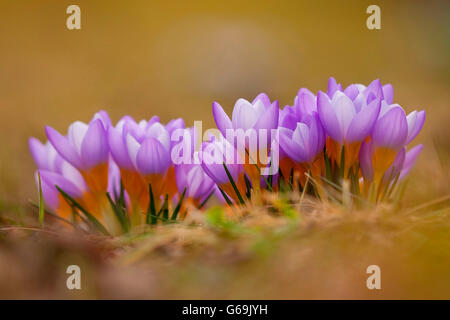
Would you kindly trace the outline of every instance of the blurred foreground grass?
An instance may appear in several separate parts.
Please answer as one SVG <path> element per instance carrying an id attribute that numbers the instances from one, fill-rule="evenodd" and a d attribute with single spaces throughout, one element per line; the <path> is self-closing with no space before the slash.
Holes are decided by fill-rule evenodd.
<path id="1" fill-rule="evenodd" d="M 450 299 L 450 210 L 448 197 L 414 207 L 383 205 L 373 209 L 350 211 L 336 204 L 325 204 L 306 199 L 301 206 L 286 206 L 285 202 L 276 197 L 270 200 L 271 207 L 252 207 L 246 209 L 247 218 L 237 223 L 223 207 L 212 207 L 207 213 L 193 212 L 181 223 L 162 225 L 149 229 L 144 235 L 109 238 L 80 234 L 58 226 L 46 216 L 46 229 L 22 227 L 18 225 L 0 228 L 0 298 L 146 298 L 155 299 L 166 298 L 217 299 L 262 298 L 283 299 L 347 298 L 389 299 L 408 298 L 415 299 Z M 82 290 L 69 291 L 66 287 L 66 267 L 72 264 L 80 265 L 82 278 Z M 366 285 L 366 267 L 374 264 L 381 267 L 381 290 L 367 290 Z M 298 203 L 298 195 L 292 194 L 293 203 Z"/>

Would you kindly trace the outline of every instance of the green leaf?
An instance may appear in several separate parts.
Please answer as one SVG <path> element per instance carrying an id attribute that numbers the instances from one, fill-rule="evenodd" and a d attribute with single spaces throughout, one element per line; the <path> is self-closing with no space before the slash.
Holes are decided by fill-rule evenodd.
<path id="1" fill-rule="evenodd" d="M 285 190 L 283 189 L 282 188 L 282 181 L 284 184 L 284 176 L 283 176 L 281 168 L 279 168 L 278 173 L 278 179 L 277 184 L 278 182 L 278 190 L 283 191 Z"/>
<path id="2" fill-rule="evenodd" d="M 267 189 L 271 190 L 272 189 L 273 179 L 273 175 L 269 175 L 267 179 Z"/>
<path id="3" fill-rule="evenodd" d="M 244 173 L 244 178 L 246 186 L 246 195 L 247 199 L 251 199 L 251 190 L 252 188 L 251 183 L 247 175 L 245 174 Z"/>
<path id="4" fill-rule="evenodd" d="M 243 204 L 245 203 L 243 198 L 238 189 L 229 171 L 224 162 L 223 165 L 223 166 L 226 172 L 228 178 L 241 204 Z"/>
<path id="5" fill-rule="evenodd" d="M 176 220 L 180 209 L 185 196 L 185 194 L 187 190 L 187 188 L 185 187 L 183 192 L 177 205 L 172 215 L 171 220 L 174 221 Z"/>
<path id="6" fill-rule="evenodd" d="M 56 185 L 55 186 L 56 188 L 64 198 L 69 205 L 78 209 L 83 213 L 86 217 L 99 231 L 105 235 L 110 235 L 109 233 L 103 225 L 90 213 L 85 209 L 75 200 L 69 195 Z"/>
<path id="7" fill-rule="evenodd" d="M 39 222 L 41 227 L 43 227 L 44 215 L 44 206 L 43 195 L 41 185 L 41 178 L 39 170 L 38 172 L 38 181 L 39 187 L 38 185 L 39 191 Z"/>
<path id="8" fill-rule="evenodd" d="M 213 195 L 215 192 L 215 190 L 211 191 L 210 193 L 203 201 L 198 207 L 198 209 L 200 209 L 204 207 L 204 206 Z"/>
<path id="9" fill-rule="evenodd" d="M 155 220 L 156 214 L 156 210 L 155 206 L 154 197 L 152 190 L 151 184 L 149 184 L 149 206 L 148 206 L 146 222 L 148 224 L 155 224 L 156 222 L 156 218 Z"/>
<path id="10" fill-rule="evenodd" d="M 169 218 L 168 203 L 168 194 L 166 194 L 164 200 L 164 202 L 161 208 L 163 217 L 163 218 L 166 222 Z"/>
<path id="11" fill-rule="evenodd" d="M 72 226 L 72 227 L 76 227 L 75 224 L 68 220 L 60 216 L 55 213 L 52 212 L 47 209 L 44 208 L 44 214 L 50 215 L 51 216 Z M 40 209 L 40 205 L 32 202 L 30 200 L 30 204 L 35 208 L 39 210 Z"/>
<path id="12" fill-rule="evenodd" d="M 222 195 L 229 206 L 232 206 L 233 203 L 232 202 L 224 191 L 219 187 L 218 187 Z"/>
<path id="13" fill-rule="evenodd" d="M 289 184 L 292 191 L 293 191 L 293 187 L 294 175 L 294 168 L 291 168 L 290 174 L 289 177 Z"/>
<path id="14" fill-rule="evenodd" d="M 126 233 L 129 231 L 129 227 L 128 223 L 127 214 L 124 210 L 124 208 L 120 206 L 120 202 L 119 200 L 117 204 L 113 202 L 112 198 L 111 198 L 109 193 L 107 191 L 106 195 L 109 202 L 124 232 Z"/>

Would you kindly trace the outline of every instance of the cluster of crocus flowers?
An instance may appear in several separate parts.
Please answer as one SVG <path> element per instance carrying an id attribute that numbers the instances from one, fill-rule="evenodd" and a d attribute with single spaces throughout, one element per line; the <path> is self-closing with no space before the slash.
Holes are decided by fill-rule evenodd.
<path id="1" fill-rule="evenodd" d="M 78 209 L 65 198 L 69 197 L 106 224 L 109 231 L 116 232 L 118 224 L 110 206 L 112 202 L 120 203 L 131 225 L 139 225 L 149 221 L 147 213 L 153 207 L 153 215 L 161 207 L 159 214 L 171 206 L 176 208 L 176 214 L 190 206 L 201 208 L 212 195 L 231 205 L 244 204 L 247 198 L 259 197 L 264 190 L 281 191 L 282 184 L 303 190 L 309 181 L 313 182 L 318 196 L 322 198 L 327 181 L 340 186 L 346 179 L 353 183 L 352 190 L 370 200 L 377 201 L 398 181 L 404 179 L 411 169 L 423 146 L 409 147 L 422 128 L 425 118 L 425 111 L 414 111 L 407 115 L 402 107 L 394 102 L 392 86 L 376 80 L 368 85 L 352 84 L 344 88 L 331 77 L 326 92 L 320 91 L 316 94 L 305 88 L 299 90 L 293 105 L 280 109 L 277 101 L 273 101 L 263 92 L 252 101 L 238 98 L 230 118 L 217 101 L 213 103 L 212 112 L 217 128 L 213 134 L 199 135 L 194 127 L 186 128 L 183 119 L 175 119 L 166 124 L 161 123 L 158 115 L 146 120 L 137 121 L 126 115 L 114 125 L 105 111 L 100 111 L 87 123 L 77 121 L 70 125 L 66 136 L 50 127 L 45 128 L 48 140 L 45 144 L 34 138 L 29 139 L 29 147 L 38 168 L 43 196 L 48 208 L 65 218 Z"/>

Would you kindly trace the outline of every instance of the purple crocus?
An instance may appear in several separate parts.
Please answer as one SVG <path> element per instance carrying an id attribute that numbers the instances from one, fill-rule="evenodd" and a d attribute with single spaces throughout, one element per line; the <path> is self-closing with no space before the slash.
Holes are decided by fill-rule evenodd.
<path id="1" fill-rule="evenodd" d="M 278 128 L 278 117 L 279 109 L 277 101 L 271 102 L 265 93 L 260 93 L 251 103 L 244 99 L 238 99 L 234 107 L 231 120 L 224 111 L 220 104 L 216 102 L 213 103 L 213 113 L 216 124 L 221 133 L 226 137 L 227 129 L 242 129 L 245 131 L 249 129 L 253 129 L 257 130 L 262 129 L 266 129 L 270 134 L 270 130 Z"/>
<path id="2" fill-rule="evenodd" d="M 294 100 L 294 104 L 291 106 L 286 106 L 279 111 L 279 127 L 283 127 L 288 128 L 294 130 L 298 121 L 302 119 L 303 116 L 311 115 L 317 111 L 317 97 L 309 90 L 305 88 L 300 88 L 298 93 Z"/>
<path id="3" fill-rule="evenodd" d="M 302 120 L 297 123 L 295 129 L 293 130 L 289 128 L 280 127 L 280 145 L 282 150 L 296 163 L 312 163 L 316 157 L 323 149 L 325 142 L 325 134 L 319 119 L 317 112 L 312 115 L 304 116 Z"/>
<path id="4" fill-rule="evenodd" d="M 381 103 L 380 99 L 376 98 L 369 103 L 364 100 L 359 104 L 355 104 L 350 98 L 341 91 L 335 91 L 331 100 L 328 95 L 319 90 L 317 98 L 318 112 L 321 121 L 326 132 L 331 139 L 342 145 L 346 143 L 357 143 L 363 141 L 371 133 L 379 114 Z"/>
<path id="5" fill-rule="evenodd" d="M 170 144 L 169 133 L 159 121 L 153 118 L 149 121 L 142 120 L 138 123 L 134 121 L 131 117 L 124 117 L 117 123 L 116 127 L 110 127 L 108 131 L 108 139 L 110 146 L 112 156 L 119 168 L 127 170 L 135 170 L 143 175 L 147 175 L 165 172 L 170 164 L 169 152 Z"/>
<path id="6" fill-rule="evenodd" d="M 32 156 L 39 170 L 45 170 L 47 171 L 61 173 L 63 164 L 65 161 L 57 152 L 48 140 L 45 144 L 35 138 L 31 137 L 28 142 L 29 149 Z"/>
<path id="7" fill-rule="evenodd" d="M 83 180 L 78 180 L 79 176 L 76 174 L 71 175 L 70 173 L 66 172 L 63 174 L 59 174 L 54 172 L 43 170 L 38 170 L 41 178 L 41 188 L 45 204 L 54 212 L 61 216 L 66 218 L 71 215 L 72 212 L 70 207 L 60 193 L 56 188 L 56 185 L 63 190 L 73 198 L 83 203 L 84 198 L 86 194 L 86 187 Z M 38 178 L 38 172 L 36 172 L 36 181 Z"/>
<path id="8" fill-rule="evenodd" d="M 104 194 L 107 190 L 108 178 L 108 169 L 109 149 L 106 132 L 109 118 L 106 113 L 102 112 L 95 115 L 89 124 L 78 121 L 73 123 L 69 127 L 67 136 L 64 136 L 52 128 L 48 126 L 46 128 L 47 137 L 60 156 L 80 171 L 92 192 Z"/>
<path id="9" fill-rule="evenodd" d="M 391 84 L 382 85 L 379 79 L 374 80 L 367 86 L 360 84 L 351 84 L 344 89 L 341 84 L 337 83 L 333 77 L 330 77 L 328 84 L 328 88 L 327 93 L 330 98 L 331 99 L 337 91 L 341 91 L 357 104 L 361 103 L 357 100 L 365 99 L 368 104 L 372 100 L 376 98 L 380 98 L 380 100 L 385 100 L 388 104 L 392 104 L 393 100 L 393 88 Z"/>
<path id="10" fill-rule="evenodd" d="M 170 148 L 170 141 L 168 131 L 159 123 L 154 123 L 145 130 L 142 135 L 129 131 L 125 128 L 126 141 L 126 145 L 129 158 L 134 167 L 140 174 L 144 176 L 165 174 L 171 163 L 169 154 Z"/>
<path id="11" fill-rule="evenodd" d="M 232 199 L 238 202 L 237 196 L 231 184 L 230 180 L 224 167 L 224 163 L 232 178 L 241 194 L 245 194 L 246 187 L 244 177 L 244 170 L 240 156 L 231 143 L 222 136 L 219 138 L 212 137 L 210 141 L 202 143 L 200 156 L 201 166 L 205 173 L 226 193 L 232 197 Z"/>
<path id="12" fill-rule="evenodd" d="M 175 177 L 175 181 L 178 193 L 181 194 L 185 188 L 187 189 L 186 197 L 191 201 L 198 205 L 215 189 L 215 182 L 205 173 L 200 164 L 201 157 L 199 152 L 195 150 L 195 140 L 196 133 L 194 127 L 179 130 L 173 137 L 172 136 L 174 145 L 171 154 L 172 160 L 174 163 Z"/>
<path id="13" fill-rule="evenodd" d="M 397 104 L 389 104 L 385 101 L 382 101 L 381 109 L 378 122 L 380 122 L 383 117 L 385 122 L 387 118 L 384 118 L 385 115 L 389 114 L 389 117 L 393 117 L 394 113 L 397 117 L 397 121 L 401 121 L 402 131 L 402 136 L 404 135 L 405 129 L 405 119 L 406 121 L 406 137 L 404 141 L 403 141 L 405 145 L 410 143 L 418 134 L 421 130 L 423 126 L 425 121 L 426 115 L 424 110 L 419 111 L 415 110 L 410 113 L 411 114 L 406 115 L 405 112 L 401 106 Z M 393 113 L 388 113 L 393 111 L 392 110 L 397 110 Z M 398 110 L 404 111 L 402 112 Z"/>
<path id="14" fill-rule="evenodd" d="M 189 199 L 192 199 L 193 203 L 199 204 L 214 190 L 215 184 L 213 180 L 208 176 L 199 164 L 183 164 L 175 166 L 176 184 L 180 195 L 186 187 L 187 192 L 185 196 Z"/>
<path id="15" fill-rule="evenodd" d="M 408 124 L 406 116 L 404 110 L 399 106 L 395 106 L 387 110 L 383 113 L 377 121 L 372 134 L 372 138 L 375 147 L 391 149 L 392 150 L 398 150 L 402 148 L 406 143 L 408 135 Z"/>
<path id="16" fill-rule="evenodd" d="M 183 130 L 185 127 L 185 121 L 181 118 L 176 118 L 178 119 L 173 119 L 168 122 L 165 126 L 166 129 L 169 134 L 170 140 L 170 154 L 172 157 L 172 150 L 176 143 L 177 142 L 172 140 L 174 132 L 177 132 L 177 130 Z M 173 196 L 178 191 L 175 170 L 175 166 L 173 160 L 170 166 L 166 175 L 166 185 L 165 189 L 169 196 Z"/>
<path id="17" fill-rule="evenodd" d="M 165 127 L 169 134 L 170 135 L 176 130 L 185 128 L 185 123 L 184 119 L 180 118 L 176 118 L 178 119 L 173 119 L 168 122 L 165 126 Z"/>
<path id="18" fill-rule="evenodd" d="M 124 117 L 118 122 L 116 126 L 108 128 L 108 139 L 112 156 L 119 168 L 124 186 L 131 198 L 143 208 L 148 205 L 148 183 L 152 184 L 153 191 L 159 202 L 159 197 L 162 193 L 164 178 L 168 169 L 171 164 L 170 155 L 170 143 L 169 134 L 165 127 L 159 122 L 159 118 L 153 117 L 149 121 L 143 120 L 136 122 L 130 117 Z"/>
<path id="19" fill-rule="evenodd" d="M 337 92 L 343 92 L 347 97 L 351 99 L 356 109 L 359 110 L 365 105 L 370 105 L 373 101 L 380 100 L 380 110 L 377 117 L 376 132 L 375 144 L 387 145 L 389 147 L 393 147 L 396 149 L 402 148 L 402 144 L 409 144 L 417 135 L 420 131 L 425 121 L 425 111 L 413 111 L 407 117 L 402 107 L 393 103 L 393 86 L 389 84 L 382 85 L 379 79 L 373 81 L 367 87 L 361 84 L 352 84 L 342 91 L 342 85 L 338 84 L 334 78 L 330 78 L 327 93 L 331 100 Z M 406 122 L 407 132 L 405 140 L 401 141 L 404 137 L 405 127 L 404 117 L 406 117 Z M 383 118 L 391 109 L 395 109 L 387 118 Z M 388 127 L 397 127 L 397 132 L 392 132 Z M 395 137 L 394 141 L 391 141 L 389 146 L 388 141 L 390 137 Z M 383 132 L 388 132 L 384 136 Z M 322 116 L 325 120 L 325 115 Z"/>
<path id="20" fill-rule="evenodd" d="M 271 102 L 266 93 L 261 93 L 251 102 L 244 99 L 238 99 L 233 109 L 231 121 L 218 102 L 213 102 L 213 115 L 217 126 L 219 130 L 237 149 L 244 161 L 245 170 L 250 178 L 255 189 L 260 189 L 261 172 L 255 165 L 256 163 L 260 169 L 268 165 L 272 137 L 271 133 L 278 128 L 279 114 L 279 107 L 277 101 Z"/>
<path id="21" fill-rule="evenodd" d="M 41 186 L 45 203 L 50 209 L 61 216 L 66 217 L 71 213 L 71 209 L 55 187 L 55 184 L 74 198 L 82 202 L 85 198 L 88 191 L 84 180 L 81 174 L 75 168 L 62 158 L 58 154 L 51 144 L 47 141 L 44 145 L 37 138 L 29 138 L 29 148 L 33 158 L 38 168 L 36 172 L 36 182 L 39 171 L 41 178 Z"/>
<path id="22" fill-rule="evenodd" d="M 363 143 L 361 147 L 359 155 L 361 172 L 368 187 L 374 181 L 376 188 L 381 184 L 388 185 L 399 176 L 407 164 L 407 157 L 406 148 L 402 147 L 396 152 L 386 154 L 386 151 L 380 152 L 376 147 L 374 141 L 369 140 L 369 141 Z M 408 160 L 409 163 L 412 160 Z"/>

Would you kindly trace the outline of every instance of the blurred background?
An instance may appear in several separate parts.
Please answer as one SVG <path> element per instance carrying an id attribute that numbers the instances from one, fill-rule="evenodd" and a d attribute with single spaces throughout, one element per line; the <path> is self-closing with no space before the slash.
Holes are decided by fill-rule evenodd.
<path id="1" fill-rule="evenodd" d="M 333 76 L 345 86 L 353 82 L 367 84 L 377 78 L 394 85 L 394 100 L 409 111 L 419 108 L 428 111 L 425 127 L 415 143 L 425 143 L 425 149 L 414 172 L 406 197 L 412 205 L 448 195 L 450 131 L 449 127 L 450 41 L 450 1 L 217 1 L 90 1 L 84 0 L 8 1 L 2 0 L 0 10 L 0 203 L 3 209 L 19 211 L 28 200 L 37 198 L 33 175 L 35 168 L 27 148 L 27 139 L 32 136 L 45 140 L 44 126 L 49 125 L 64 133 L 74 120 L 88 121 L 98 109 L 108 110 L 114 122 L 126 113 L 138 119 L 159 115 L 164 122 L 176 117 L 183 117 L 190 126 L 194 120 L 203 120 L 206 127 L 214 126 L 210 105 L 215 99 L 229 112 L 239 97 L 251 100 L 260 92 L 266 92 L 273 99 L 278 99 L 281 106 L 292 103 L 299 87 L 307 87 L 314 91 L 326 89 L 328 77 Z M 75 3 L 81 7 L 81 30 L 67 30 L 66 25 L 66 7 Z M 366 26 L 366 9 L 372 3 L 381 7 L 381 30 L 368 30 Z"/>

